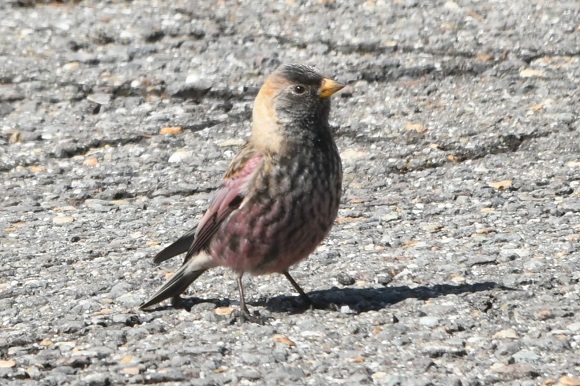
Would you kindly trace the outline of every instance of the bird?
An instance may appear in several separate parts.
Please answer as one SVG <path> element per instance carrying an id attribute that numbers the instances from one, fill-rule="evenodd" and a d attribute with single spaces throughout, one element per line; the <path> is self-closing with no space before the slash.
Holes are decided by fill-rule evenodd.
<path id="1" fill-rule="evenodd" d="M 312 306 L 311 300 L 289 273 L 289 268 L 309 256 L 328 234 L 337 216 L 342 192 L 342 162 L 328 121 L 331 106 L 330 97 L 345 86 L 341 83 L 323 76 L 312 67 L 301 64 L 283 64 L 269 75 L 257 94 L 253 107 L 251 136 L 230 163 L 220 187 L 215 193 L 198 225 L 161 251 L 152 260 L 157 264 L 186 252 L 183 264 L 154 295 L 139 307 L 144 309 L 170 298 L 175 302 L 181 299 L 180 295 L 206 270 L 219 266 L 229 268 L 236 274 L 240 301 L 240 310 L 243 320 L 254 321 L 246 305 L 242 278 L 244 274 L 257 275 L 279 273 L 285 276 L 307 305 Z"/>

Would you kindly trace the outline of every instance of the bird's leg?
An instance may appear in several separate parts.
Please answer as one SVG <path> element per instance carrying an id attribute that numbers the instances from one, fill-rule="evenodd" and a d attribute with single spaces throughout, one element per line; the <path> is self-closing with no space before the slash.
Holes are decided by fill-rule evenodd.
<path id="1" fill-rule="evenodd" d="M 242 322 L 250 322 L 258 324 L 264 324 L 264 319 L 258 316 L 251 315 L 249 311 L 245 302 L 245 298 L 242 279 L 243 273 L 238 275 L 237 281 L 240 298 L 240 310 L 237 312 L 233 311 L 231 317 L 230 324 L 234 324 L 238 319 Z"/>
<path id="2" fill-rule="evenodd" d="M 250 313 L 246 305 L 245 300 L 245 296 L 243 287 L 242 276 L 244 274 L 240 274 L 237 279 L 238 288 L 239 292 L 240 300 L 240 309 L 245 316 L 250 316 Z"/>
<path id="3" fill-rule="evenodd" d="M 302 299 L 307 305 L 308 307 L 312 308 L 313 304 L 310 298 L 302 289 L 289 273 L 288 271 L 284 271 L 283 274 L 290 282 L 292 285 L 297 291 Z"/>

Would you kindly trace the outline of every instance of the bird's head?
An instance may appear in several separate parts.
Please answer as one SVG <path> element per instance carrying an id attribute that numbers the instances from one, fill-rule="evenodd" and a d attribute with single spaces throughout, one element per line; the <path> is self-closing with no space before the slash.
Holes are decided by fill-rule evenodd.
<path id="1" fill-rule="evenodd" d="M 331 79 L 324 77 L 311 67 L 297 64 L 281 65 L 270 75 L 260 90 L 254 104 L 252 140 L 275 150 L 280 147 L 280 142 L 294 138 L 310 138 L 317 135 L 317 131 L 328 131 L 328 117 L 330 109 L 330 96 L 342 89 L 343 85 Z"/>

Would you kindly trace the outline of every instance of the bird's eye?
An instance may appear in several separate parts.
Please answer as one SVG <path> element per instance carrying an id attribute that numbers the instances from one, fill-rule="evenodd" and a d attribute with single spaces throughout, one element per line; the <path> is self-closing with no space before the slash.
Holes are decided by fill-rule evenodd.
<path id="1" fill-rule="evenodd" d="M 303 86 L 301 85 L 297 85 L 293 87 L 293 89 L 294 93 L 299 94 L 303 94 L 306 90 L 307 89 Z"/>

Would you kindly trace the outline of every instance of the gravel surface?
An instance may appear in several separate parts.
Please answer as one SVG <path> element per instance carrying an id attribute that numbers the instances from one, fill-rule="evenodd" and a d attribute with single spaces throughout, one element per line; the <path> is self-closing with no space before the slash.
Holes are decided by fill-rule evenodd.
<path id="1" fill-rule="evenodd" d="M 0 164 L 2 191 L 0 206 L 0 384 L 81 385 L 153 384 L 230 385 L 543 385 L 580 386 L 580 2 L 546 1 L 291 0 L 276 2 L 244 1 L 79 1 L 3 0 L 0 4 Z M 190 288 L 184 308 L 175 309 L 167 303 L 147 313 L 136 309 L 181 262 L 180 258 L 154 267 L 151 256 L 198 222 L 230 159 L 249 134 L 252 101 L 265 76 L 281 62 L 305 62 L 350 85 L 333 102 L 332 119 L 345 170 L 344 196 L 338 220 L 326 242 L 291 273 L 320 307 L 304 311 L 296 293 L 281 275 L 245 278 L 250 309 L 268 318 L 267 324 L 229 324 L 229 313 L 239 305 L 234 275 L 220 268 L 205 274 Z"/>

